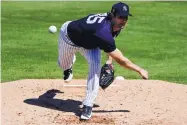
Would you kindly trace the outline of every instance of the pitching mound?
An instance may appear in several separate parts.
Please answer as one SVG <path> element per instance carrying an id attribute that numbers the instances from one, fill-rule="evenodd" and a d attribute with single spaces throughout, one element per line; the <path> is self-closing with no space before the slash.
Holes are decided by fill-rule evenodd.
<path id="1" fill-rule="evenodd" d="M 133 80 L 115 81 L 108 89 L 104 91 L 100 89 L 99 94 L 94 106 L 93 111 L 93 116 L 91 120 L 84 122 L 79 120 L 79 116 L 81 112 L 81 103 L 84 98 L 86 87 L 86 80 L 75 80 L 70 83 L 66 84 L 61 80 L 39 80 L 33 79 L 31 80 L 22 80 L 6 83 L 1 83 L 2 103 L 1 102 L 2 107 L 1 111 L 2 125 L 60 125 L 71 124 L 75 125 L 80 124 L 91 124 L 134 125 L 187 125 L 187 86 L 185 85 L 170 83 L 162 81 L 155 81 Z"/>

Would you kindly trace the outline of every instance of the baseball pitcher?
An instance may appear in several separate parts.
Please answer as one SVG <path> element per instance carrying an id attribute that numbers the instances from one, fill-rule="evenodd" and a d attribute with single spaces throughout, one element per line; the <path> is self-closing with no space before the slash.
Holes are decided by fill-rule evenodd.
<path id="1" fill-rule="evenodd" d="M 116 48 L 116 46 L 114 38 L 118 36 L 122 29 L 124 28 L 129 16 L 133 16 L 129 12 L 129 6 L 124 3 L 120 2 L 113 5 L 111 11 L 107 13 L 99 14 L 91 14 L 78 20 L 70 21 L 65 22 L 62 26 L 60 32 L 58 47 L 59 54 L 58 59 L 58 63 L 64 73 L 64 78 L 65 82 L 70 82 L 73 77 L 72 69 L 73 61 L 76 52 L 80 52 L 84 56 L 87 61 L 89 65 L 89 74 L 87 80 L 87 88 L 85 100 L 83 102 L 83 110 L 80 119 L 87 120 L 91 118 L 93 104 L 98 92 L 100 79 L 101 67 L 100 63 L 101 59 L 101 49 L 109 56 L 109 59 L 104 67 L 108 67 L 112 62 L 111 60 L 113 59 L 119 64 L 123 67 L 130 69 L 140 74 L 144 79 L 148 79 L 148 72 L 142 68 L 141 68 L 133 63 L 128 59 L 124 57 L 120 50 Z"/>

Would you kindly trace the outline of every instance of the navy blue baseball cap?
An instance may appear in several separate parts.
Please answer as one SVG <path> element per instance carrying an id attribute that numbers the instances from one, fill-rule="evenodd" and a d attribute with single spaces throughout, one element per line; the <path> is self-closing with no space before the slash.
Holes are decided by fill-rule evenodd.
<path id="1" fill-rule="evenodd" d="M 125 3 L 120 2 L 115 4 L 112 6 L 112 8 L 111 13 L 116 16 L 127 17 L 128 16 L 132 16 L 129 12 L 129 6 Z"/>

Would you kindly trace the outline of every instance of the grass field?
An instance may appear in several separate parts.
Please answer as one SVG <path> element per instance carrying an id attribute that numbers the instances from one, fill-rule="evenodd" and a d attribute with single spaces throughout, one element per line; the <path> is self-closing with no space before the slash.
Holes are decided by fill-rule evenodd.
<path id="1" fill-rule="evenodd" d="M 62 78 L 62 73 L 57 64 L 57 44 L 58 34 L 48 34 L 48 27 L 53 24 L 59 27 L 66 21 L 78 19 L 91 13 L 101 13 L 109 11 L 114 2 L 38 2 L 2 2 L 2 15 L 1 19 L 2 25 L 2 82 L 30 78 Z M 131 13 L 135 16 L 130 18 L 126 28 L 115 41 L 119 49 L 123 51 L 124 55 L 130 59 L 135 63 L 143 67 L 149 71 L 150 79 L 154 79 L 165 80 L 180 83 L 187 83 L 187 10 L 186 12 L 187 2 L 127 2 L 131 8 Z M 74 66 L 74 74 L 75 78 L 86 78 L 88 73 L 88 66 L 85 59 L 77 53 L 77 61 Z M 128 79 L 135 79 L 140 78 L 138 74 L 122 68 L 117 64 L 115 63 L 116 75 L 121 75 Z M 102 64 L 106 58 L 103 52 Z"/>

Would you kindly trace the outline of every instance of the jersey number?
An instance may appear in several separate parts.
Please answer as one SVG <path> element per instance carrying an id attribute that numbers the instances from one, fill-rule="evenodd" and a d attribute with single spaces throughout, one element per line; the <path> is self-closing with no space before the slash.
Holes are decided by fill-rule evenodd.
<path id="1" fill-rule="evenodd" d="M 100 14 L 92 15 L 88 17 L 86 22 L 88 23 L 86 24 L 92 24 L 98 22 L 96 23 L 101 23 L 105 18 L 107 15 L 105 12 L 104 14 Z"/>

